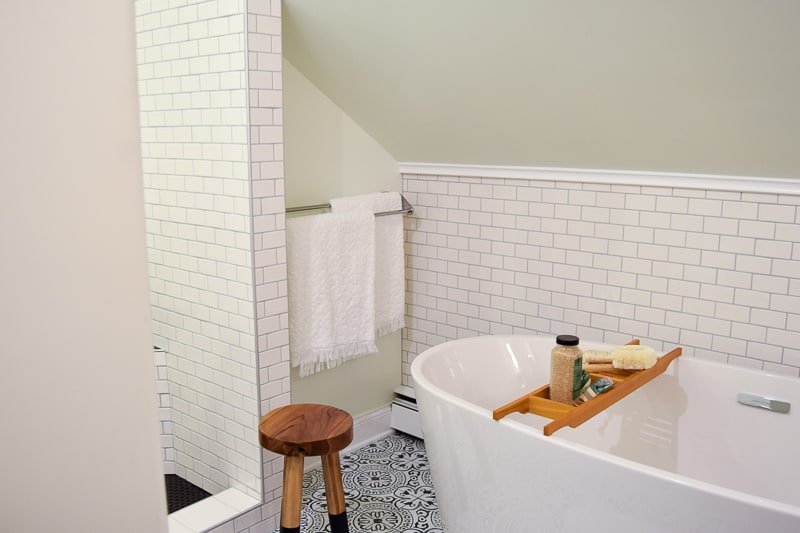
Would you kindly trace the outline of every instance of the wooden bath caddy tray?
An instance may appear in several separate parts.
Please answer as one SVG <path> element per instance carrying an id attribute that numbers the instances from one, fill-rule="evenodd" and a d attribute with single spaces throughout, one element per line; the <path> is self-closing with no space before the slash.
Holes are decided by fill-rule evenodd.
<path id="1" fill-rule="evenodd" d="M 645 370 L 612 370 L 589 373 L 592 382 L 603 376 L 614 380 L 614 387 L 582 404 L 575 406 L 550 400 L 550 386 L 545 385 L 493 411 L 493 420 L 499 420 L 514 412 L 535 414 L 553 420 L 543 428 L 544 435 L 549 436 L 559 429 L 567 425 L 574 428 L 593 417 L 662 373 L 667 369 L 672 360 L 681 355 L 682 350 L 679 346 L 659 358 L 653 367 Z M 640 340 L 635 339 L 627 344 L 638 345 Z"/>

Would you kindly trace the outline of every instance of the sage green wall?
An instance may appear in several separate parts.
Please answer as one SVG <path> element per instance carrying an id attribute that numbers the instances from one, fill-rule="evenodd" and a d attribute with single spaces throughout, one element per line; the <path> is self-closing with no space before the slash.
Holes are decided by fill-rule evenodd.
<path id="1" fill-rule="evenodd" d="M 285 197 L 287 206 L 294 206 L 325 203 L 333 197 L 388 190 L 399 191 L 401 184 L 396 161 L 373 139 L 368 135 L 289 63 L 285 61 L 283 69 L 285 157 Z M 356 416 L 385 405 L 391 401 L 393 389 L 401 383 L 400 332 L 377 339 L 379 353 L 352 360 L 328 371 L 300 378 L 295 368 L 291 374 L 291 394 L 293 402 L 325 403 L 344 409 Z"/>
<path id="2" fill-rule="evenodd" d="M 477 0 L 343 0 L 336 2 L 284 0 L 285 56 L 399 161 L 638 170 L 800 178 L 800 107 L 796 101 L 800 90 L 800 3 L 796 0 L 569 0 L 505 0 L 491 3 Z"/>
<path id="3" fill-rule="evenodd" d="M 295 368 L 291 373 L 291 395 L 293 403 L 321 403 L 334 406 L 347 411 L 352 415 L 356 416 L 384 406 L 391 402 L 394 389 L 401 384 L 400 332 L 396 332 L 380 338 L 375 341 L 380 352 L 352 360 L 324 372 L 300 378 Z"/>

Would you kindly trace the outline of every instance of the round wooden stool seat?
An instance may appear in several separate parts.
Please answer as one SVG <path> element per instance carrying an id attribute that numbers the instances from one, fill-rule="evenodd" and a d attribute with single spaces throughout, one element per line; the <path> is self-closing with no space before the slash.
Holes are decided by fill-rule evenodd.
<path id="1" fill-rule="evenodd" d="M 345 411 L 330 406 L 315 404 L 294 404 L 274 409 L 259 420 L 259 440 L 264 448 L 284 456 L 283 491 L 281 508 L 280 533 L 300 533 L 300 510 L 304 456 L 321 456 L 330 524 L 332 533 L 349 533 L 341 474 L 339 451 L 351 443 L 353 436 L 353 421 L 351 415 Z"/>
<path id="2" fill-rule="evenodd" d="M 263 447 L 276 453 L 287 456 L 302 454 L 306 456 L 318 456 L 342 450 L 353 440 L 353 420 L 351 415 L 345 411 L 331 406 L 316 404 L 294 404 L 278 408 L 262 417 L 259 424 L 260 442 Z"/>

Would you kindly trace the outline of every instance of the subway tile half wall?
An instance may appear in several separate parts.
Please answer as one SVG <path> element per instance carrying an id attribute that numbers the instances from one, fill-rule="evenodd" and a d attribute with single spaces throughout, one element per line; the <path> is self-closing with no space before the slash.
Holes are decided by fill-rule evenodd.
<path id="1" fill-rule="evenodd" d="M 646 185 L 588 182 L 403 173 L 403 192 L 415 208 L 415 216 L 406 218 L 407 320 L 403 343 L 403 383 L 410 384 L 409 366 L 415 356 L 429 347 L 452 339 L 489 334 L 578 334 L 581 338 L 620 344 L 635 336 L 660 350 L 681 344 L 685 355 L 750 367 L 758 370 L 797 376 L 800 366 L 800 194 L 674 188 L 656 175 L 647 178 Z"/>

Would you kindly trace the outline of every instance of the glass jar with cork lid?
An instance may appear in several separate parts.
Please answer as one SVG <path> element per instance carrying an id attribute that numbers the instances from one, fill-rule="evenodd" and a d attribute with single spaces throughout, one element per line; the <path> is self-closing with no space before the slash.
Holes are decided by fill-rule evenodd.
<path id="1" fill-rule="evenodd" d="M 550 394 L 550 399 L 559 402 L 570 404 L 580 395 L 583 384 L 582 357 L 582 352 L 579 346 L 579 337 L 572 335 L 557 335 L 556 344 L 551 353 Z"/>

